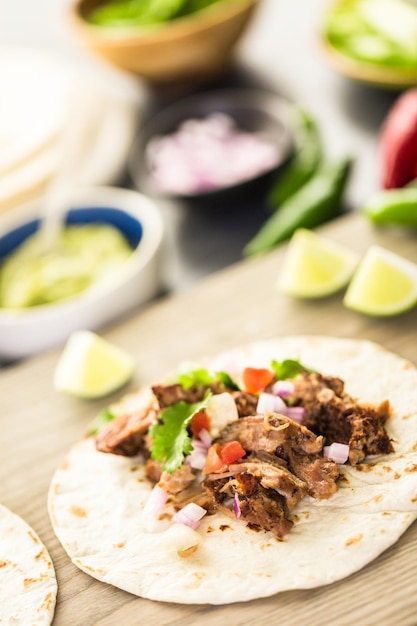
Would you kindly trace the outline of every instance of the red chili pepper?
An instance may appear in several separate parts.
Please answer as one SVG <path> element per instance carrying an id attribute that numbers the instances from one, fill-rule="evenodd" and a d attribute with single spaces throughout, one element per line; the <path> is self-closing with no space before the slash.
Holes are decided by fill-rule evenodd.
<path id="1" fill-rule="evenodd" d="M 245 387 L 248 392 L 255 394 L 263 390 L 268 385 L 272 382 L 275 376 L 274 372 L 270 370 L 263 368 L 256 368 L 246 367 L 243 372 L 243 382 Z"/>
<path id="2" fill-rule="evenodd" d="M 386 189 L 395 188 L 401 188 L 417 177 L 417 89 L 410 89 L 401 95 L 390 110 L 381 128 L 379 140 L 379 153 L 381 168 L 381 186 Z"/>

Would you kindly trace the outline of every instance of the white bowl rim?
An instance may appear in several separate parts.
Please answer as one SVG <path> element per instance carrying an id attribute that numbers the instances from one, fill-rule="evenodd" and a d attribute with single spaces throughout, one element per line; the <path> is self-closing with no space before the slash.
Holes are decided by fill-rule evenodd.
<path id="1" fill-rule="evenodd" d="M 94 187 L 82 186 L 74 189 L 67 195 L 72 208 L 80 208 L 107 207 L 124 211 L 138 219 L 142 226 L 142 236 L 137 247 L 118 270 L 112 273 L 111 277 L 95 284 L 71 298 L 55 303 L 20 309 L 5 309 L 0 307 L 0 323 L 3 327 L 21 325 L 34 322 L 37 318 L 54 317 L 72 309 L 78 310 L 81 303 L 87 304 L 99 300 L 113 290 L 114 286 L 121 286 L 125 283 L 136 273 L 148 265 L 157 253 L 162 243 L 165 228 L 162 216 L 157 205 L 152 199 L 136 190 L 107 186 L 100 186 Z M 0 216 L 0 238 L 26 222 L 39 217 L 39 207 L 43 198 L 38 198 L 15 208 L 11 212 Z"/>

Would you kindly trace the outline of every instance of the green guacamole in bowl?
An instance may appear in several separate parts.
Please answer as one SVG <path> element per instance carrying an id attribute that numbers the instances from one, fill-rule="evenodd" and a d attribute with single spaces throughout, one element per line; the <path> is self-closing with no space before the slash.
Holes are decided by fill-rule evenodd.
<path id="1" fill-rule="evenodd" d="M 66 226 L 59 234 L 58 239 L 50 249 L 44 252 L 39 231 L 31 236 L 6 258 L 0 267 L 0 306 L 4 308 L 23 308 L 52 303 L 68 299 L 86 289 L 96 282 L 106 277 L 123 264 L 133 251 L 128 242 L 119 230 L 109 224 L 81 224 Z"/>

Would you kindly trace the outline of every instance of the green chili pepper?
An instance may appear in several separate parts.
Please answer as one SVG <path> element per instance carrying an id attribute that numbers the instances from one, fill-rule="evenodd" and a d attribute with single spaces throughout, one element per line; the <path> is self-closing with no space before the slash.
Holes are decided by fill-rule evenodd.
<path id="1" fill-rule="evenodd" d="M 313 228 L 334 217 L 340 212 L 340 201 L 346 185 L 350 171 L 352 160 L 347 157 L 336 162 L 322 164 L 316 173 L 298 192 L 293 195 L 268 219 L 255 236 L 246 246 L 243 254 L 247 256 L 266 253 L 279 243 L 291 237 L 297 228 Z"/>
<path id="2" fill-rule="evenodd" d="M 267 201 L 268 205 L 274 210 L 278 208 L 305 184 L 313 175 L 316 171 L 322 159 L 322 144 L 318 128 L 316 122 L 309 114 L 302 110 L 296 108 L 295 145 L 295 154 L 276 182 L 273 186 L 268 196 Z"/>
<path id="3" fill-rule="evenodd" d="M 363 208 L 364 213 L 374 224 L 387 224 L 417 227 L 417 188 L 414 184 L 400 189 L 391 189 L 382 191 L 373 196 L 367 204 Z"/>

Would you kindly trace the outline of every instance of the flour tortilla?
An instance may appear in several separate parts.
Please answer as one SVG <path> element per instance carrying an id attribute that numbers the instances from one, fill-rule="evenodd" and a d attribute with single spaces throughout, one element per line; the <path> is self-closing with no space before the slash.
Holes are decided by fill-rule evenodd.
<path id="1" fill-rule="evenodd" d="M 417 516 L 417 371 L 410 363 L 370 342 L 319 337 L 287 337 L 254 344 L 229 352 L 203 364 L 227 368 L 233 376 L 245 366 L 269 366 L 272 359 L 294 358 L 324 374 L 339 376 L 345 381 L 347 392 L 361 401 L 377 403 L 385 399 L 390 400 L 394 411 L 386 426 L 395 448 L 395 454 L 371 458 L 357 468 L 343 465 L 339 491 L 328 500 L 317 501 L 309 497 L 301 501 L 294 510 L 295 526 L 281 542 L 272 533 L 248 528 L 246 523 L 220 514 L 203 517 L 199 531 L 203 539 L 196 552 L 187 558 L 180 558 L 170 543 L 169 526 L 163 520 L 150 528 L 142 511 L 152 487 L 144 476 L 144 468 L 140 457 L 128 458 L 97 452 L 92 438 L 87 438 L 74 446 L 65 462 L 54 476 L 49 493 L 49 510 L 54 530 L 71 559 L 79 568 L 98 579 L 145 598 L 169 602 L 224 604 L 268 596 L 284 590 L 310 588 L 331 583 L 352 574 L 374 559 L 397 540 Z M 145 401 L 148 394 L 144 391 L 136 396 L 130 394 L 115 410 L 133 409 Z"/>
<path id="2" fill-rule="evenodd" d="M 57 590 L 57 585 L 53 563 L 45 547 L 35 532 L 24 520 L 0 504 L 0 623 L 27 626 L 41 626 L 51 624 L 54 614 Z"/>
<path id="3" fill-rule="evenodd" d="M 0 83 L 2 87 L 2 97 L 0 121 L 0 174 L 2 178 L 8 173 L 24 163 L 52 143 L 62 130 L 67 114 L 67 101 L 70 94 L 72 78 L 64 64 L 48 53 L 33 49 L 28 50 L 10 46 L 0 46 Z"/>
<path id="4" fill-rule="evenodd" d="M 10 209 L 27 200 L 41 197 L 53 177 L 57 172 L 62 160 L 61 136 L 70 116 L 70 103 L 75 94 L 81 93 L 84 100 L 78 99 L 76 107 L 95 107 L 94 125 L 100 130 L 92 134 L 87 132 L 80 144 L 80 157 L 77 178 L 77 184 L 98 185 L 115 183 L 121 176 L 137 128 L 137 94 L 133 84 L 126 78 L 97 68 L 93 71 L 76 68 L 61 57 L 44 50 L 2 45 L 0 49 L 0 83 L 2 87 L 0 113 L 0 212 Z"/>

